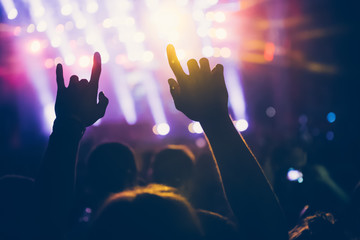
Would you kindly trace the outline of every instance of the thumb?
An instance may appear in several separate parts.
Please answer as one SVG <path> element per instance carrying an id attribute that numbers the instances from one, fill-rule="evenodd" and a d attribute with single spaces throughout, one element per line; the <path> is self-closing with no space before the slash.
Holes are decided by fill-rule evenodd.
<path id="1" fill-rule="evenodd" d="M 108 98 L 105 96 L 103 92 L 100 92 L 99 95 L 99 103 L 97 105 L 97 109 L 99 117 L 100 118 L 102 118 L 104 116 L 107 106 L 109 102 Z"/>

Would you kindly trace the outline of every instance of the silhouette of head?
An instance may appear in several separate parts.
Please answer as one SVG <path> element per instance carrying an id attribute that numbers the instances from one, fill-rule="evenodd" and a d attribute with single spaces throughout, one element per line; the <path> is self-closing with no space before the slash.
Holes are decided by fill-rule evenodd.
<path id="1" fill-rule="evenodd" d="M 191 178 L 193 174 L 194 168 L 194 156 L 190 150 L 186 146 L 180 145 L 169 145 L 167 148 L 162 150 L 155 155 L 153 159 L 152 170 L 152 178 L 153 182 L 168 185 L 173 187 L 180 188 L 188 182 Z"/>
<path id="2" fill-rule="evenodd" d="M 92 151 L 88 160 L 87 167 L 88 178 L 90 187 L 94 193 L 107 195 L 106 194 L 119 192 L 129 187 L 133 187 L 135 184 L 137 174 L 137 170 L 133 152 L 129 147 L 120 143 L 110 142 L 112 143 L 105 143 L 98 146 Z"/>
<path id="3" fill-rule="evenodd" d="M 137 188 L 112 195 L 107 199 L 95 218 L 89 233 L 89 239 L 180 239 L 198 239 L 201 235 L 201 228 L 195 212 L 186 199 L 177 193 L 175 189 L 167 186 L 155 184 Z"/>
<path id="4" fill-rule="evenodd" d="M 302 220 L 302 222 L 296 226 L 289 233 L 289 240 L 322 240 L 324 239 L 329 240 L 333 240 L 348 239 L 345 235 L 343 230 L 337 222 L 334 217 L 331 213 L 325 213 L 321 212 L 313 215 L 309 216 Z"/>

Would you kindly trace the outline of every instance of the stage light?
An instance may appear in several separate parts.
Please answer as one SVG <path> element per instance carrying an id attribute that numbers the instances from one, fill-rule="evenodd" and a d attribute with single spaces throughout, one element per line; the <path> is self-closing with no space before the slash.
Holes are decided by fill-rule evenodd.
<path id="1" fill-rule="evenodd" d="M 214 20 L 219 23 L 221 23 L 225 21 L 226 20 L 226 16 L 225 16 L 224 12 L 218 11 L 220 12 L 216 12 L 214 16 Z"/>
<path id="2" fill-rule="evenodd" d="M 89 1 L 86 6 L 87 12 L 90 13 L 94 13 L 98 11 L 98 3 L 94 0 L 90 1 Z"/>
<path id="3" fill-rule="evenodd" d="M 177 52 L 176 53 L 179 61 L 181 61 L 185 59 L 186 57 L 186 53 L 184 49 L 179 49 L 175 51 Z"/>
<path id="4" fill-rule="evenodd" d="M 64 60 L 63 62 L 63 58 L 59 57 L 56 57 L 54 60 L 55 65 L 60 64 L 58 63 L 63 64 Z"/>
<path id="5" fill-rule="evenodd" d="M 63 24 L 58 24 L 56 27 L 56 32 L 60 34 L 61 33 L 63 33 L 65 28 Z"/>
<path id="6" fill-rule="evenodd" d="M 61 37 L 57 36 L 54 36 L 51 40 L 51 41 L 50 43 L 53 48 L 56 48 L 60 46 L 62 41 Z"/>
<path id="7" fill-rule="evenodd" d="M 205 57 L 209 57 L 213 56 L 214 52 L 214 49 L 210 46 L 205 46 L 204 48 L 203 46 L 202 52 Z"/>
<path id="8" fill-rule="evenodd" d="M 178 0 L 176 1 L 179 6 L 186 6 L 188 4 L 188 0 Z"/>
<path id="9" fill-rule="evenodd" d="M 17 9 L 16 9 L 13 1 L 11 0 L 3 0 L 1 1 L 5 11 L 9 20 L 12 20 L 16 18 L 18 14 L 18 13 Z"/>
<path id="10" fill-rule="evenodd" d="M 70 66 L 74 64 L 76 60 L 76 58 L 73 54 L 69 54 L 65 56 L 64 61 L 66 65 Z M 85 64 L 86 62 L 86 60 L 83 60 Z M 81 63 L 80 64 L 81 66 Z"/>
<path id="11" fill-rule="evenodd" d="M 198 138 L 195 142 L 196 146 L 200 148 L 201 148 L 205 147 L 207 143 L 205 139 L 203 138 Z"/>
<path id="12" fill-rule="evenodd" d="M 49 58 L 45 60 L 44 65 L 47 69 L 53 68 L 54 66 L 54 60 L 50 58 Z"/>
<path id="13" fill-rule="evenodd" d="M 133 40 L 136 42 L 140 43 L 144 41 L 145 39 L 145 34 L 141 32 L 136 32 L 133 37 Z"/>
<path id="14" fill-rule="evenodd" d="M 79 63 L 80 67 L 81 67 L 85 68 L 89 66 L 91 62 L 91 58 L 87 55 L 84 55 L 79 58 Z"/>
<path id="15" fill-rule="evenodd" d="M 18 26 L 14 28 L 13 32 L 14 36 L 19 36 L 20 35 L 22 30 L 20 26 Z"/>
<path id="16" fill-rule="evenodd" d="M 145 51 L 143 55 L 143 61 L 147 62 L 151 62 L 153 60 L 154 56 L 154 54 L 150 51 Z"/>
<path id="17" fill-rule="evenodd" d="M 214 19 L 214 12 L 210 11 L 205 14 L 207 15 L 205 15 L 207 20 L 209 21 L 213 21 Z"/>
<path id="18" fill-rule="evenodd" d="M 43 110 L 44 118 L 45 123 L 47 131 L 51 132 L 51 131 L 53 124 L 54 121 L 56 117 L 54 107 L 54 103 L 49 103 L 45 105 Z"/>
<path id="19" fill-rule="evenodd" d="M 113 26 L 113 22 L 112 19 L 108 18 L 104 19 L 104 20 L 102 24 L 104 28 L 111 28 Z"/>
<path id="20" fill-rule="evenodd" d="M 195 133 L 193 129 L 194 122 L 192 122 L 188 125 L 188 129 L 190 133 Z"/>
<path id="21" fill-rule="evenodd" d="M 243 91 L 241 85 L 241 73 L 237 70 L 237 66 L 230 64 L 229 64 L 225 66 L 225 68 L 224 75 L 226 80 L 227 90 L 228 88 L 229 101 L 234 114 L 234 119 L 246 119 L 246 114 L 245 101 Z"/>
<path id="22" fill-rule="evenodd" d="M 33 24 L 29 24 L 27 28 L 27 32 L 29 33 L 33 33 L 35 30 L 35 25 Z"/>
<path id="23" fill-rule="evenodd" d="M 39 40 L 33 40 L 30 44 L 30 50 L 32 53 L 36 53 L 40 52 L 41 48 L 41 44 Z"/>
<path id="24" fill-rule="evenodd" d="M 196 21 L 201 21 L 203 20 L 205 16 L 202 10 L 194 10 L 192 16 L 193 14 L 193 19 Z"/>
<path id="25" fill-rule="evenodd" d="M 216 36 L 216 29 L 215 28 L 211 28 L 208 30 L 208 34 L 211 38 L 215 38 Z"/>
<path id="26" fill-rule="evenodd" d="M 229 58 L 231 55 L 231 50 L 227 47 L 223 47 L 222 49 L 221 47 L 220 54 L 223 58 Z"/>
<path id="27" fill-rule="evenodd" d="M 61 14 L 65 16 L 67 16 L 71 14 L 73 10 L 73 9 L 72 5 L 68 3 L 69 4 L 64 4 L 66 5 L 62 6 L 61 10 Z"/>
<path id="28" fill-rule="evenodd" d="M 215 34 L 218 39 L 225 39 L 227 36 L 227 31 L 223 28 L 218 28 L 217 30 L 216 28 L 216 32 Z"/>
<path id="29" fill-rule="evenodd" d="M 235 126 L 238 131 L 242 132 L 246 130 L 247 130 L 248 126 L 248 122 L 244 119 L 241 119 L 235 122 Z"/>
<path id="30" fill-rule="evenodd" d="M 216 57 L 220 57 L 221 55 L 221 49 L 216 47 L 214 48 L 214 52 L 213 56 Z"/>
<path id="31" fill-rule="evenodd" d="M 76 19 L 75 26 L 77 29 L 83 29 L 85 28 L 87 23 L 86 24 L 86 20 L 82 17 L 79 17 Z"/>
<path id="32" fill-rule="evenodd" d="M 36 17 L 40 17 L 44 16 L 45 12 L 45 8 L 40 5 L 41 6 L 39 6 L 35 8 L 34 9 L 34 16 Z"/>
<path id="33" fill-rule="evenodd" d="M 274 107 L 271 106 L 267 108 L 266 111 L 266 115 L 270 118 L 274 117 L 276 113 L 276 111 Z"/>
<path id="34" fill-rule="evenodd" d="M 38 32 L 45 32 L 47 28 L 47 22 L 43 20 L 44 21 L 40 21 L 37 25 L 36 28 Z"/>
<path id="35" fill-rule="evenodd" d="M 335 122 L 336 118 L 336 114 L 333 112 L 329 112 L 327 115 L 327 119 L 329 123 L 331 123 Z"/>
<path id="36" fill-rule="evenodd" d="M 198 134 L 204 133 L 203 132 L 203 130 L 199 122 L 194 122 L 193 127 L 193 131 Z"/>
<path id="37" fill-rule="evenodd" d="M 289 168 L 288 172 L 287 173 L 287 179 L 290 181 L 298 181 L 300 183 L 304 182 L 303 181 L 303 173 L 301 171 L 293 169 L 294 168 Z"/>
<path id="38" fill-rule="evenodd" d="M 170 131 L 170 126 L 166 123 L 161 123 L 156 125 L 156 130 L 159 135 L 163 135 L 163 136 L 168 134 Z"/>
<path id="39" fill-rule="evenodd" d="M 18 13 L 17 9 L 13 8 L 13 10 L 12 8 L 8 14 L 8 19 L 11 20 L 15 19 L 18 15 Z"/>
<path id="40" fill-rule="evenodd" d="M 200 26 L 197 30 L 197 34 L 201 37 L 203 37 L 207 36 L 208 30 L 208 28 L 204 26 L 202 26 L 201 28 Z"/>

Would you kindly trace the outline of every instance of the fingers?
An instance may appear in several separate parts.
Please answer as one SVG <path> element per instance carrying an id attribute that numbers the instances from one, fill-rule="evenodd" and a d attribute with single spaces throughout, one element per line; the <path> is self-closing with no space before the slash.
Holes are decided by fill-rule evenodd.
<path id="1" fill-rule="evenodd" d="M 169 64 L 177 79 L 177 80 L 181 79 L 186 75 L 182 68 L 178 59 L 176 55 L 175 49 L 173 45 L 169 44 L 167 47 L 167 55 Z"/>
<path id="2" fill-rule="evenodd" d="M 63 74 L 63 69 L 61 64 L 57 64 L 56 71 L 56 77 L 57 87 L 58 91 L 63 91 L 61 90 L 65 89 L 64 79 Z"/>
<path id="3" fill-rule="evenodd" d="M 189 71 L 189 75 L 191 76 L 192 75 L 196 75 L 198 74 L 200 69 L 198 64 L 196 60 L 194 59 L 190 59 L 187 63 Z"/>
<path id="4" fill-rule="evenodd" d="M 68 88 L 71 89 L 76 88 L 78 86 L 79 80 L 78 76 L 74 75 L 73 74 L 70 78 L 69 84 Z"/>
<path id="5" fill-rule="evenodd" d="M 199 62 L 200 64 L 200 69 L 204 72 L 209 72 L 211 71 L 210 68 L 209 60 L 206 58 L 201 58 Z"/>
<path id="6" fill-rule="evenodd" d="M 105 96 L 103 92 L 100 92 L 99 95 L 99 103 L 97 105 L 99 118 L 102 118 L 104 116 L 107 106 L 109 102 L 108 98 Z"/>
<path id="7" fill-rule="evenodd" d="M 98 84 L 100 76 L 101 70 L 101 57 L 99 53 L 97 52 L 95 52 L 93 60 L 93 65 L 90 80 L 89 82 L 94 86 L 95 86 L 97 92 L 97 90 Z"/>
<path id="8" fill-rule="evenodd" d="M 224 76 L 224 69 L 223 65 L 219 64 L 218 63 L 212 71 L 213 77 L 214 75 L 214 80 L 218 82 L 220 85 L 221 86 L 225 87 L 226 89 L 226 86 Z"/>

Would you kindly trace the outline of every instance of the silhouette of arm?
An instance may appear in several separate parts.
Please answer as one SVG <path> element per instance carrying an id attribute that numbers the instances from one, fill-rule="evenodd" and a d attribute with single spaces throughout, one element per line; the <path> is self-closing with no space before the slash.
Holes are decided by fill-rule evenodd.
<path id="1" fill-rule="evenodd" d="M 89 83 L 86 79 L 79 80 L 77 76 L 73 75 L 70 79 L 69 85 L 66 89 L 64 82 L 62 65 L 58 64 L 56 70 L 57 90 L 57 94 L 55 106 L 56 118 L 43 161 L 37 180 L 37 189 L 40 195 L 41 222 L 45 225 L 47 232 L 52 238 L 61 237 L 64 233 L 66 229 L 70 210 L 72 206 L 74 193 L 75 172 L 78 146 L 86 127 L 91 125 L 99 119 L 104 116 L 108 101 L 104 94 L 100 91 L 99 98 L 99 102 L 97 103 L 98 84 L 101 70 L 101 60 L 99 52 L 94 54 L 94 63 Z"/>
<path id="2" fill-rule="evenodd" d="M 174 46 L 168 45 L 167 52 L 170 66 L 175 74 L 177 82 L 173 79 L 169 79 L 170 89 L 176 108 L 192 120 L 199 121 L 211 146 L 211 149 L 216 160 L 220 171 L 226 193 L 234 214 L 237 218 L 240 230 L 247 235 L 248 239 L 275 239 L 279 240 L 288 238 L 285 220 L 280 206 L 277 199 L 258 162 L 233 124 L 228 112 L 228 95 L 223 74 L 223 66 L 218 64 L 211 72 L 209 62 L 206 58 L 200 59 L 199 64 L 194 59 L 188 60 L 189 75 L 185 74 L 176 56 Z"/>

